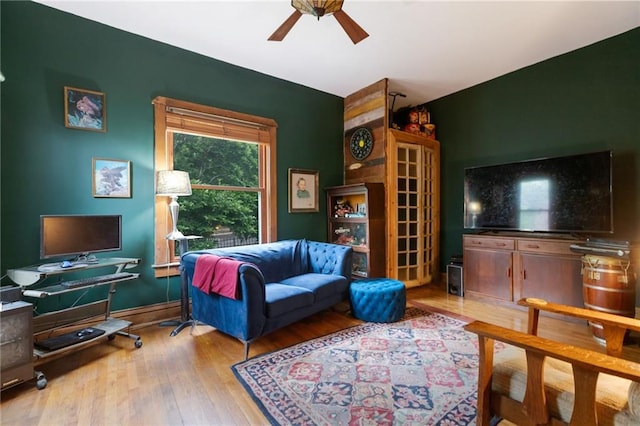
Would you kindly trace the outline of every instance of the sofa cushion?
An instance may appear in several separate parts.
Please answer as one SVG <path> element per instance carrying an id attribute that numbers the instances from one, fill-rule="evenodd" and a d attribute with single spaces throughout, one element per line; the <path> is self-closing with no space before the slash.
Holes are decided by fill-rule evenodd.
<path id="1" fill-rule="evenodd" d="M 348 277 L 351 271 L 341 271 L 337 269 L 341 263 L 339 257 L 341 255 L 340 251 L 335 248 L 324 243 L 310 242 L 307 244 L 308 250 L 305 256 L 308 256 L 307 264 L 309 265 L 309 270 L 304 272 L 309 272 L 323 274 L 338 274 L 342 272 L 345 272 Z"/>
<path id="2" fill-rule="evenodd" d="M 314 301 L 322 300 L 332 296 L 338 293 L 346 292 L 348 285 L 348 280 L 344 276 L 338 275 L 330 275 L 318 273 L 308 273 L 306 274 L 296 276 L 280 281 L 280 283 L 285 285 L 304 288 L 310 290 L 314 296 Z"/>
<path id="3" fill-rule="evenodd" d="M 573 412 L 574 396 L 573 374 L 571 364 L 551 357 L 546 357 L 544 368 L 545 393 L 549 409 L 553 416 L 569 424 Z M 493 390 L 512 399 L 523 401 L 526 388 L 527 374 L 525 350 L 507 344 L 505 349 L 494 354 L 494 369 L 492 379 L 492 386 Z M 602 373 L 599 376 L 596 391 L 596 408 L 599 424 L 625 426 L 635 424 L 627 422 L 632 415 L 624 410 L 627 403 L 628 390 L 631 381 Z"/>
<path id="4" fill-rule="evenodd" d="M 633 420 L 636 424 L 640 424 L 640 382 L 632 381 L 629 388 L 628 395 L 628 406 L 626 411 L 628 412 L 629 418 Z"/>
<path id="5" fill-rule="evenodd" d="M 267 283 L 265 286 L 266 317 L 276 317 L 283 314 L 312 304 L 314 300 L 314 296 L 312 291 L 302 287 L 298 287 L 279 283 Z"/>

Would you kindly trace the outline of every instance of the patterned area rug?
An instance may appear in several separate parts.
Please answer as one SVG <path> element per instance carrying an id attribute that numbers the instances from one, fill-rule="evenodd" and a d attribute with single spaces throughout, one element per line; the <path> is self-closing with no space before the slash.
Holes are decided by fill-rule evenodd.
<path id="1" fill-rule="evenodd" d="M 463 331 L 466 322 L 438 313 L 426 312 L 416 308 L 408 308 L 402 321 L 388 324 L 366 323 L 284 349 L 247 360 L 232 367 L 235 374 L 273 425 L 475 425 L 476 409 L 478 346 L 476 335 Z"/>

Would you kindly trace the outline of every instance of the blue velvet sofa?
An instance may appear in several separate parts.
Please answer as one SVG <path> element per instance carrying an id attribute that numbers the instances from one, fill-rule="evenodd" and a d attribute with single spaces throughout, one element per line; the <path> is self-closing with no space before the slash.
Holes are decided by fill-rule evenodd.
<path id="1" fill-rule="evenodd" d="M 182 254 L 180 266 L 182 278 L 188 280 L 192 296 L 192 319 L 207 324 L 242 341 L 244 345 L 244 355 L 247 360 L 250 343 L 261 336 L 333 306 L 347 298 L 352 264 L 352 247 L 301 239 L 228 248 L 193 251 Z M 235 259 L 242 262 L 238 270 L 239 296 L 237 300 L 216 294 L 206 294 L 192 283 L 197 258 L 204 254 L 211 254 Z"/>

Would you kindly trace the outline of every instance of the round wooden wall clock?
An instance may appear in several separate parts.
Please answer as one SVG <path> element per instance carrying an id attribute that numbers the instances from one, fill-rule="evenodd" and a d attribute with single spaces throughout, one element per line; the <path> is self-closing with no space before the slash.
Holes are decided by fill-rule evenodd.
<path id="1" fill-rule="evenodd" d="M 363 127 L 355 130 L 350 140 L 350 150 L 351 154 L 356 160 L 360 161 L 366 158 L 371 152 L 373 148 L 373 138 L 372 134 L 369 129 Z"/>

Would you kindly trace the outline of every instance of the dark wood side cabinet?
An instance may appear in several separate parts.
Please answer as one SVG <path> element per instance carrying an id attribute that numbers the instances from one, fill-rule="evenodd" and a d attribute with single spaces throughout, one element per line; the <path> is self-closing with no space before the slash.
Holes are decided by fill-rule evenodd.
<path id="1" fill-rule="evenodd" d="M 327 196 L 328 242 L 352 246 L 354 251 L 352 273 L 353 278 L 380 277 L 385 277 L 385 251 L 386 247 L 385 236 L 384 186 L 380 183 L 363 183 L 332 187 L 326 189 Z"/>
<path id="2" fill-rule="evenodd" d="M 582 241 L 553 238 L 540 238 L 515 236 L 463 235 L 464 261 L 464 275 L 465 295 L 487 297 L 510 302 L 514 302 L 524 297 L 542 298 L 551 302 L 583 307 L 581 265 L 581 255 L 570 251 L 570 245 Z"/>

